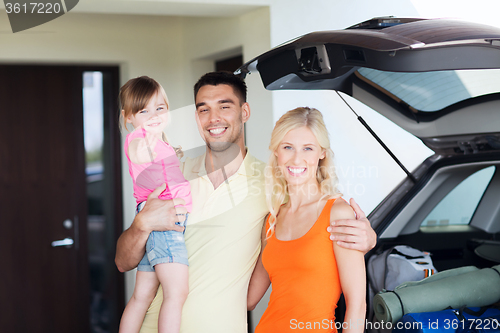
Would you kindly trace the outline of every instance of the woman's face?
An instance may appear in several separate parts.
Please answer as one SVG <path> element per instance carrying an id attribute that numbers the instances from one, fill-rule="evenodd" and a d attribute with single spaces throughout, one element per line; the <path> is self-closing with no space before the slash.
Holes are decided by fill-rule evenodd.
<path id="1" fill-rule="evenodd" d="M 278 165 L 288 185 L 292 186 L 308 184 L 317 184 L 316 173 L 320 159 L 325 158 L 325 151 L 321 148 L 317 139 L 311 130 L 305 126 L 288 131 L 280 143 L 275 153 Z"/>

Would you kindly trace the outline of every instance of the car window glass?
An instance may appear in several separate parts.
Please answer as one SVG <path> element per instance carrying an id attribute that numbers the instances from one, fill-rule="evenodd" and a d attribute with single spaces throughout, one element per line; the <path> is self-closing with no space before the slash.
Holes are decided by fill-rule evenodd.
<path id="1" fill-rule="evenodd" d="M 500 92 L 500 69 L 476 70 L 457 70 L 409 73 L 399 72 L 389 72 L 366 68 L 361 68 L 357 71 L 364 79 L 369 81 L 408 104 L 413 108 L 419 111 L 431 112 L 440 110 L 455 103 L 472 98 L 484 95 Z"/>
<path id="2" fill-rule="evenodd" d="M 464 180 L 445 196 L 424 220 L 421 226 L 426 227 L 454 225 L 468 225 L 488 185 L 492 178 L 495 171 L 495 166 L 490 166 L 474 173 Z"/>

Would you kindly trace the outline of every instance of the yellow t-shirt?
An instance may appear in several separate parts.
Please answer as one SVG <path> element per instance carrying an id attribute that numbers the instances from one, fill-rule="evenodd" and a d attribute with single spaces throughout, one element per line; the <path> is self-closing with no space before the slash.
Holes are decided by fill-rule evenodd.
<path id="1" fill-rule="evenodd" d="M 186 179 L 190 180 L 193 205 L 193 209 L 189 216 L 185 237 L 189 261 L 189 293 L 182 312 L 181 333 L 247 333 L 247 296 L 248 284 L 260 251 L 260 236 L 264 218 L 268 211 L 265 200 L 264 177 L 264 163 L 247 153 L 239 170 L 216 189 L 206 175 L 204 155 L 194 159 L 189 159 L 184 163 L 183 173 Z M 140 333 L 157 333 L 159 311 L 163 297 L 161 286 L 147 313 Z"/>

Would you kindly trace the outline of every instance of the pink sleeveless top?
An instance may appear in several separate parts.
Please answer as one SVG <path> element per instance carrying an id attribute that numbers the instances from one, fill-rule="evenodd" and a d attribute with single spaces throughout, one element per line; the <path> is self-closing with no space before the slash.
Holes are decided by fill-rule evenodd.
<path id="1" fill-rule="evenodd" d="M 180 163 L 173 148 L 167 143 L 158 139 L 153 150 L 157 154 L 153 162 L 138 164 L 132 162 L 128 153 L 128 147 L 133 140 L 138 138 L 143 139 L 146 133 L 144 129 L 138 129 L 128 134 L 125 141 L 124 148 L 129 167 L 129 171 L 133 181 L 134 195 L 138 203 L 146 201 L 149 194 L 156 188 L 164 183 L 168 184 L 166 190 L 162 192 L 159 198 L 165 200 L 169 200 L 175 198 L 182 198 L 186 202 L 185 206 L 190 213 L 192 209 L 192 202 L 189 182 L 185 179 L 180 169 Z"/>

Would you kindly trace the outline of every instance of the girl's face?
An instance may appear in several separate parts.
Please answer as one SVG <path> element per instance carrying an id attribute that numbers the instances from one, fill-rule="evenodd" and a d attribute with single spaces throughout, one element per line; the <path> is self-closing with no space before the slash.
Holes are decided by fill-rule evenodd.
<path id="1" fill-rule="evenodd" d="M 317 184 L 316 176 L 319 160 L 325 158 L 325 152 L 321 147 L 317 139 L 311 130 L 305 126 L 288 131 L 275 152 L 277 159 L 277 163 L 289 186 L 309 184 Z"/>
<path id="2" fill-rule="evenodd" d="M 143 127 L 145 130 L 154 134 L 161 134 L 166 127 L 168 123 L 168 109 L 166 103 L 164 99 L 160 93 L 156 93 L 147 104 L 144 109 L 140 110 L 135 114 L 127 117 L 127 123 L 130 123 L 136 129 L 139 127 Z"/>

